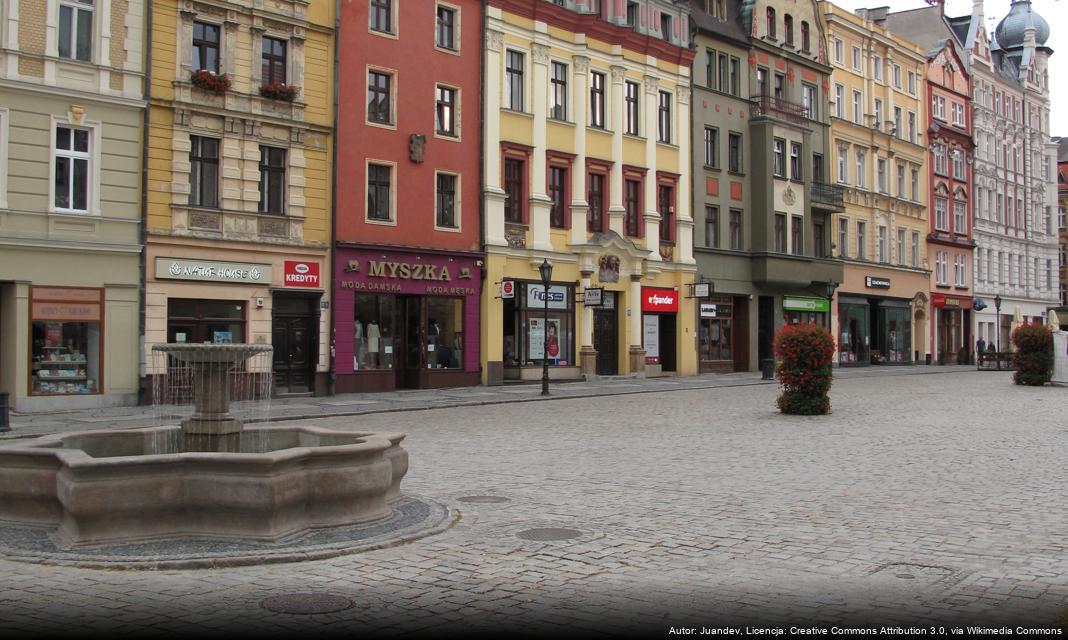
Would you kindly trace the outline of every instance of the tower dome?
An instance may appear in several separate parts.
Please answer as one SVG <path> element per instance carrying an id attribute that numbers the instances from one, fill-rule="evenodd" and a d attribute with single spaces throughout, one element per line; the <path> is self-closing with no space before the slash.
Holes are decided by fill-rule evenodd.
<path id="1" fill-rule="evenodd" d="M 1037 46 L 1043 46 L 1049 37 L 1050 29 L 1046 20 L 1032 9 L 1031 0 L 1017 0 L 1012 3 L 1009 13 L 1001 21 L 996 28 L 995 35 L 998 45 L 1003 49 L 1013 49 L 1023 45 L 1025 31 L 1029 25 L 1033 25 L 1035 29 L 1035 37 Z"/>

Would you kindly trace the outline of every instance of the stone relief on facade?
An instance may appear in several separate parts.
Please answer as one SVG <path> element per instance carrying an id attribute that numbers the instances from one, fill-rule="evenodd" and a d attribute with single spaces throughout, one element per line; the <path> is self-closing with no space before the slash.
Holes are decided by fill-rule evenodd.
<path id="1" fill-rule="evenodd" d="M 620 257 L 611 254 L 601 256 L 598 261 L 598 278 L 601 283 L 613 283 L 618 282 L 620 273 Z"/>

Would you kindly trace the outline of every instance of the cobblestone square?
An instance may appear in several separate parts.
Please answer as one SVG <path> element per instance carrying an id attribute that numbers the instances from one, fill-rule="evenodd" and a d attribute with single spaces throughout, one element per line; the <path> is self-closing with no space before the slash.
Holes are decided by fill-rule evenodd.
<path id="1" fill-rule="evenodd" d="M 0 560 L 0 633 L 9 638 L 70 633 L 124 636 L 233 633 L 353 635 L 361 631 L 425 633 L 534 630 L 586 635 L 646 633 L 666 637 L 671 626 L 836 624 L 1057 626 L 1068 596 L 1068 562 L 1064 538 L 1068 397 L 1064 389 L 1014 387 L 1008 373 L 958 371 L 936 375 L 855 375 L 839 377 L 832 390 L 833 415 L 815 418 L 785 417 L 774 410 L 775 385 L 672 390 L 611 396 L 461 407 L 308 420 L 310 424 L 364 431 L 405 431 L 411 464 L 404 491 L 443 502 L 460 516 L 446 532 L 397 546 L 320 561 L 184 571 L 106 571 Z M 308 616 L 278 613 L 260 606 L 266 597 L 323 592 L 352 600 L 352 607 Z"/>

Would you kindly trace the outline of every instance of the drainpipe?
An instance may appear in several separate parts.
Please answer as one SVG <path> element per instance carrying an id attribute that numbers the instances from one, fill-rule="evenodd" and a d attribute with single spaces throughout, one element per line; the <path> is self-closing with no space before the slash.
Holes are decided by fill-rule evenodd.
<path id="1" fill-rule="evenodd" d="M 486 98 L 484 89 L 486 72 L 485 55 L 485 40 L 487 29 L 487 19 L 488 9 L 487 0 L 481 0 L 481 12 L 480 42 L 478 49 L 480 74 L 479 81 L 480 110 L 479 145 L 481 152 L 479 156 L 479 217 L 479 246 L 483 256 L 480 276 L 482 283 L 482 296 L 487 295 L 487 258 L 485 238 L 485 201 L 484 197 L 486 180 L 484 154 L 488 152 L 485 148 L 485 134 Z M 483 380 L 483 374 L 481 362 L 483 355 L 481 346 L 479 352 L 479 380 Z M 479 333 L 481 333 L 481 323 L 486 322 L 486 318 L 482 318 L 480 310 L 480 320 Z M 499 150 L 492 150 L 493 153 L 499 153 Z"/>
<path id="2" fill-rule="evenodd" d="M 146 405 L 148 356 L 145 342 L 146 330 L 146 285 L 147 253 L 147 212 L 149 127 L 152 67 L 152 46 L 153 2 L 148 0 L 145 4 L 145 21 L 143 27 L 145 33 L 144 74 L 143 94 L 145 102 L 143 113 L 141 167 L 141 202 L 139 236 L 140 247 L 139 262 L 139 328 L 140 344 L 139 348 L 141 373 L 138 388 L 138 405 Z"/>
<path id="3" fill-rule="evenodd" d="M 331 166 L 331 204 L 330 208 L 331 226 L 328 261 L 330 265 L 330 306 L 328 310 L 329 344 L 328 354 L 329 358 L 328 384 L 327 395 L 331 396 L 335 395 L 336 377 L 334 342 L 334 334 L 335 328 L 333 320 L 336 301 L 336 284 L 334 273 L 336 255 L 337 217 L 337 163 L 339 103 L 339 69 L 341 0 L 335 0 L 334 49 L 333 74 L 333 102 Z"/>

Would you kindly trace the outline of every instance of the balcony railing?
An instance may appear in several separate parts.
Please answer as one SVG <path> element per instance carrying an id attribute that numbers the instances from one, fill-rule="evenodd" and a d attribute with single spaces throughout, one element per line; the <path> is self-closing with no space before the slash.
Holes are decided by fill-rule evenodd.
<path id="1" fill-rule="evenodd" d="M 772 95 L 760 94 L 751 97 L 751 110 L 753 117 L 767 116 L 769 115 L 779 117 L 793 122 L 804 123 L 809 119 L 809 109 L 802 105 Z"/>
<path id="2" fill-rule="evenodd" d="M 810 194 L 813 205 L 823 208 L 838 211 L 844 211 L 843 188 L 837 185 L 819 182 L 811 182 Z"/>

